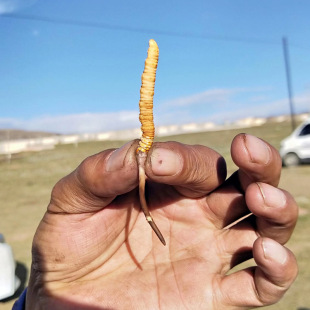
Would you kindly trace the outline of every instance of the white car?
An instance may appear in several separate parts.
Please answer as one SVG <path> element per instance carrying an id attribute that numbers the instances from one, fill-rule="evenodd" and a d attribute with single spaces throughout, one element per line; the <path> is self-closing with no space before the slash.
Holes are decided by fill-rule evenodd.
<path id="1" fill-rule="evenodd" d="M 310 119 L 308 119 L 295 129 L 293 133 L 289 136 L 283 140 L 281 142 L 280 154 L 282 158 L 283 166 L 296 166 L 302 163 L 310 163 Z"/>

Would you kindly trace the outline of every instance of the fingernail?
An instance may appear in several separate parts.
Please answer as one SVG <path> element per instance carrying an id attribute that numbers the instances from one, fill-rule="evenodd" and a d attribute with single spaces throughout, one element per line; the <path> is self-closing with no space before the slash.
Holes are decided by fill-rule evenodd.
<path id="1" fill-rule="evenodd" d="M 265 259 L 270 260 L 272 260 L 280 264 L 284 264 L 287 260 L 288 256 L 286 249 L 282 246 L 276 242 L 270 239 L 266 239 L 264 238 L 262 242 L 263 252 L 264 250 L 264 255 Z"/>
<path id="2" fill-rule="evenodd" d="M 256 183 L 258 186 L 265 203 L 266 207 L 269 207 L 274 208 L 272 207 L 280 208 L 285 206 L 287 201 L 286 202 L 286 197 L 284 193 L 279 189 L 267 184 L 263 183 Z"/>
<path id="3" fill-rule="evenodd" d="M 245 137 L 245 145 L 252 162 L 255 163 L 267 164 L 270 160 L 271 151 L 269 147 L 265 142 L 258 138 L 254 136 L 246 134 Z"/>
<path id="4" fill-rule="evenodd" d="M 152 153 L 151 156 L 151 165 L 154 175 L 161 176 L 171 176 L 176 174 L 181 170 L 183 166 L 183 162 L 179 154 L 168 149 L 162 148 L 155 148 Z"/>
<path id="5" fill-rule="evenodd" d="M 106 171 L 111 172 L 119 170 L 124 167 L 124 161 L 129 148 L 131 147 L 132 143 L 133 142 L 128 142 L 120 148 L 117 149 L 113 151 L 107 161 L 106 166 Z"/>

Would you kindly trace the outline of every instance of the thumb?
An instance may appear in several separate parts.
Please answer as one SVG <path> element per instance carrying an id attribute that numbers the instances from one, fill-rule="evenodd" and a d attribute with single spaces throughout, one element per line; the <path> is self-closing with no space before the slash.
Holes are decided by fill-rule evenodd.
<path id="1" fill-rule="evenodd" d="M 81 213 L 95 212 L 105 207 L 119 195 L 130 192 L 137 186 L 138 182 L 137 163 L 136 164 L 135 152 L 138 142 L 132 141 L 117 149 L 110 149 L 94 155 L 87 158 L 79 165 L 77 169 L 70 174 L 59 181 L 55 186 L 52 192 L 51 201 L 48 208 L 50 212 Z"/>

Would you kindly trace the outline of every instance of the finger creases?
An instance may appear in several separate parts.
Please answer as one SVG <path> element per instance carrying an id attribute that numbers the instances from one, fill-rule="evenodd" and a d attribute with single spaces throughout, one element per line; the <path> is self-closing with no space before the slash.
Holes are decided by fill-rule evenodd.
<path id="1" fill-rule="evenodd" d="M 55 186 L 52 193 L 50 208 L 56 210 L 49 210 L 57 213 L 57 206 L 61 206 L 61 212 L 76 213 L 92 212 L 103 208 L 111 202 L 115 197 L 129 192 L 135 188 L 138 184 L 137 169 L 137 165 L 135 157 L 135 151 L 139 141 L 131 141 L 120 148 L 107 150 L 89 157 L 82 162 L 75 171 L 70 174 L 59 181 Z"/>
<path id="2" fill-rule="evenodd" d="M 285 191 L 265 183 L 253 183 L 248 188 L 246 192 L 246 201 L 249 209 L 256 217 L 256 228 L 259 235 L 274 239 L 282 244 L 286 243 L 289 239 L 297 222 L 298 214 L 298 207 L 294 199 L 289 193 Z"/>
<path id="3" fill-rule="evenodd" d="M 298 271 L 297 262 L 292 252 L 275 241 L 267 238 L 258 238 L 254 244 L 253 249 L 254 258 L 257 264 L 257 266 L 237 271 L 222 278 L 221 287 L 223 293 L 224 303 L 230 306 L 256 307 L 274 304 L 280 300 L 296 278 Z"/>
<path id="4" fill-rule="evenodd" d="M 156 142 L 153 146 L 148 157 L 146 168 L 147 177 L 156 182 L 172 185 L 184 196 L 192 198 L 200 197 L 212 191 L 225 181 L 226 175 L 226 164 L 223 158 L 216 152 L 202 145 L 187 145 L 176 142 Z"/>

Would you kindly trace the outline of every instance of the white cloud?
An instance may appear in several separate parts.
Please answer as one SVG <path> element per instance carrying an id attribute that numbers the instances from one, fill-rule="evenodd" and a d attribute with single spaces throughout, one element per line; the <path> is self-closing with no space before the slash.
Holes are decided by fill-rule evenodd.
<path id="1" fill-rule="evenodd" d="M 236 109 L 227 111 L 217 111 L 211 115 L 210 114 L 210 119 L 220 122 L 234 121 L 240 119 L 247 117 L 265 117 L 291 113 L 290 112 L 289 103 L 288 98 L 278 99 L 280 100 L 268 101 L 264 101 L 259 104 L 239 105 Z M 297 113 L 310 112 L 310 93 L 303 93 L 298 95 L 293 98 L 294 108 L 294 112 Z"/>
<path id="2" fill-rule="evenodd" d="M 182 97 L 177 98 L 170 100 L 164 101 L 159 104 L 158 110 L 161 112 L 174 110 L 179 112 L 183 110 L 183 113 L 191 112 L 192 115 L 194 110 L 195 109 L 202 112 L 212 113 L 213 110 L 227 109 L 231 109 L 231 107 L 236 107 L 244 102 L 250 103 L 248 102 L 256 103 L 260 101 L 266 101 L 272 89 L 270 88 L 220 88 L 216 89 L 212 89 Z M 185 111 L 187 108 L 187 112 Z"/>
<path id="3" fill-rule="evenodd" d="M 12 118 L 0 118 L 0 128 L 13 128 L 38 131 L 46 131 L 58 133 L 76 133 L 95 132 L 108 131 L 139 127 L 138 115 L 138 111 L 118 111 L 120 112 L 102 113 L 89 113 L 65 115 L 53 116 L 45 116 L 24 120 Z"/>
<path id="4" fill-rule="evenodd" d="M 154 117 L 156 126 L 163 125 L 183 124 L 187 123 L 196 122 L 211 121 L 220 124 L 220 123 L 231 122 L 247 117 L 266 117 L 274 115 L 289 114 L 289 106 L 287 98 L 276 100 L 270 100 L 266 90 L 254 90 L 250 91 L 242 89 L 220 89 L 207 91 L 183 98 L 178 98 L 155 106 Z M 102 132 L 134 128 L 140 127 L 138 116 L 138 111 L 131 110 L 129 111 L 119 111 L 107 113 L 88 113 L 52 116 L 42 116 L 26 120 L 14 118 L 0 118 L 0 128 L 10 128 L 40 131 L 46 131 L 58 133 L 69 133 Z M 294 97 L 295 113 L 310 111 L 310 92 L 305 92 Z M 195 108 L 192 106 L 200 104 L 199 97 L 204 103 L 212 98 L 216 101 Z M 266 97 L 255 98 L 256 94 L 266 92 Z M 241 97 L 235 98 L 242 93 Z"/>
<path id="5" fill-rule="evenodd" d="M 183 97 L 176 98 L 162 103 L 162 107 L 168 108 L 173 107 L 182 107 L 195 105 L 199 104 L 217 104 L 218 102 L 222 103 L 227 103 L 232 96 L 238 93 L 246 91 L 243 89 L 234 88 L 236 89 L 213 89 Z"/>
<path id="6" fill-rule="evenodd" d="M 0 0 L 0 14 L 5 14 L 14 12 L 19 10 L 25 7 L 26 7 L 30 6 L 34 4 L 39 0 Z"/>
<path id="7" fill-rule="evenodd" d="M 156 110 L 159 115 L 159 125 L 177 124 L 189 122 L 194 122 L 211 121 L 216 123 L 231 122 L 248 116 L 259 117 L 267 117 L 272 115 L 287 114 L 290 112 L 287 98 L 276 100 L 272 99 L 273 94 L 271 88 L 233 88 L 229 89 L 213 89 L 183 97 L 178 98 L 162 102 Z M 310 110 L 310 92 L 305 92 L 294 97 L 295 112 L 298 113 Z"/>
<path id="8" fill-rule="evenodd" d="M 215 89 L 211 89 L 198 93 L 165 101 L 159 104 L 155 109 L 155 114 L 159 115 L 158 120 L 159 125 L 179 124 L 191 122 L 195 122 L 212 121 L 216 123 L 221 123 L 227 120 L 231 119 L 232 112 L 237 115 L 250 101 L 257 100 L 259 95 L 261 100 L 262 98 L 270 93 L 271 89 L 267 88 L 219 88 Z M 225 120 L 221 115 L 225 116 Z"/>

